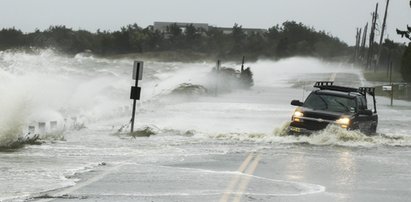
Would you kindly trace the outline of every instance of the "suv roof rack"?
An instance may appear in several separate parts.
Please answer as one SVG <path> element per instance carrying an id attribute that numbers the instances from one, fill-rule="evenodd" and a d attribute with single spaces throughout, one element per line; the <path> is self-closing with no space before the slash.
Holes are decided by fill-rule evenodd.
<path id="1" fill-rule="evenodd" d="M 346 92 L 359 92 L 359 89 L 347 87 L 339 86 L 335 86 L 333 83 L 335 82 L 327 81 L 317 81 L 314 86 L 315 88 L 319 88 L 321 90 L 332 90 Z"/>
<path id="2" fill-rule="evenodd" d="M 322 90 L 332 90 L 346 92 L 357 92 L 364 95 L 368 93 L 369 94 L 373 96 L 375 96 L 375 88 L 373 87 L 365 87 L 353 88 L 349 87 L 337 86 L 334 85 L 334 82 L 330 81 L 317 81 L 314 86 L 316 88 L 318 88 Z"/>
<path id="3" fill-rule="evenodd" d="M 331 81 L 317 81 L 314 86 L 314 87 L 327 86 L 333 86 L 333 83 L 335 82 Z"/>
<path id="4" fill-rule="evenodd" d="M 363 95 L 367 93 L 373 96 L 375 96 L 375 87 L 360 87 L 358 90 L 359 93 L 363 94 Z"/>

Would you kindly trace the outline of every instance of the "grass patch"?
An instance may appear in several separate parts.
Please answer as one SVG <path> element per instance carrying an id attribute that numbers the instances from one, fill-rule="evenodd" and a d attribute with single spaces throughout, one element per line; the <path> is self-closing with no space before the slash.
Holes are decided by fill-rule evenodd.
<path id="1" fill-rule="evenodd" d="M 132 133 L 129 133 L 130 136 L 135 138 L 138 137 L 149 137 L 153 135 L 156 135 L 156 133 L 153 128 L 149 127 L 145 127 L 143 128 L 138 130 Z"/>
<path id="2" fill-rule="evenodd" d="M 390 81 L 389 74 L 388 75 L 386 71 L 379 71 L 375 72 L 371 71 L 366 71 L 362 73 L 367 81 L 378 82 L 386 82 L 388 83 Z M 403 82 L 403 80 L 402 76 L 399 72 L 393 71 L 392 74 L 392 81 L 395 82 Z"/>

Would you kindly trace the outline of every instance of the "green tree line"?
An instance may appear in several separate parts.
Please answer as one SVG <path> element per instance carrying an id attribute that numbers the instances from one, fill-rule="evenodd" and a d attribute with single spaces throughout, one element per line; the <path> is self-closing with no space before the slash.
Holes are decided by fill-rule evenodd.
<path id="1" fill-rule="evenodd" d="M 74 30 L 65 26 L 52 26 L 43 31 L 37 30 L 31 33 L 26 33 L 14 28 L 5 28 L 0 31 L 0 50 L 24 48 L 32 47 L 39 48 L 53 48 L 66 53 L 73 54 L 89 50 L 100 55 L 170 51 L 186 51 L 210 54 L 221 57 L 239 56 L 240 55 L 273 57 L 310 56 L 329 58 L 348 55 L 350 54 L 350 49 L 347 44 L 332 36 L 322 31 L 317 31 L 300 23 L 292 21 L 287 21 L 281 25 L 277 25 L 270 28 L 265 32 L 255 32 L 251 33 L 245 32 L 242 26 L 235 24 L 232 29 L 232 33 L 224 35 L 223 31 L 217 28 L 211 28 L 207 30 L 202 30 L 190 25 L 182 29 L 175 24 L 170 25 L 165 33 L 155 30 L 150 26 L 143 28 L 135 24 L 126 26 L 117 31 L 98 31 L 94 33 L 84 30 Z"/>

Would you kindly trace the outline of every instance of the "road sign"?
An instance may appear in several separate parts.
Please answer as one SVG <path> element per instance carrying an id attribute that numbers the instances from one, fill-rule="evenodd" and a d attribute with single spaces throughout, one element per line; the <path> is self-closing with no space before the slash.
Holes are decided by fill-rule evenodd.
<path id="1" fill-rule="evenodd" d="M 131 88 L 130 99 L 136 100 L 140 100 L 141 91 L 141 87 L 137 87 L 133 86 Z"/>
<path id="2" fill-rule="evenodd" d="M 134 100 L 133 101 L 132 117 L 131 122 L 131 133 L 133 133 L 134 127 L 135 116 L 136 106 L 136 100 L 140 100 L 141 89 L 142 88 L 138 87 L 138 81 L 141 80 L 142 80 L 143 68 L 143 61 L 134 61 L 132 79 L 135 80 L 135 86 L 132 86 L 131 88 L 130 99 Z"/>
<path id="3" fill-rule="evenodd" d="M 132 79 L 135 80 L 136 80 L 137 77 L 139 79 L 137 80 L 142 80 L 143 70 L 143 63 L 144 65 L 143 61 L 134 61 L 133 70 Z"/>
<path id="4" fill-rule="evenodd" d="M 385 91 L 392 91 L 392 86 L 390 85 L 385 85 L 387 86 L 382 86 L 382 90 Z"/>

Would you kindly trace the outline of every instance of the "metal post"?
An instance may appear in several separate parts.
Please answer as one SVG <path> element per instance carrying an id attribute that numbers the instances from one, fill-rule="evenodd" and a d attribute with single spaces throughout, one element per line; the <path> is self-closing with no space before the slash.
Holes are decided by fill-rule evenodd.
<path id="1" fill-rule="evenodd" d="M 393 101 L 394 91 L 394 87 L 392 81 L 392 60 L 390 63 L 390 78 L 391 92 L 391 106 L 393 106 Z"/>
<path id="2" fill-rule="evenodd" d="M 134 99 L 133 100 L 133 107 L 132 112 L 131 127 L 131 133 L 135 132 L 134 131 L 134 125 L 135 117 L 136 105 L 136 101 L 138 100 Z M 135 86 L 137 89 L 138 85 L 138 79 L 136 79 L 135 82 Z"/>
<path id="3" fill-rule="evenodd" d="M 139 100 L 140 100 L 141 89 L 142 88 L 138 87 L 138 80 L 141 80 L 142 78 L 143 66 L 143 62 L 141 61 L 134 61 L 133 70 L 132 80 L 133 78 L 135 81 L 135 86 L 132 86 L 131 89 L 130 99 L 133 99 L 133 105 L 131 123 L 131 133 L 135 132 L 134 131 L 135 114 L 136 110 L 136 101 Z"/>
<path id="4" fill-rule="evenodd" d="M 216 74 L 216 79 L 215 92 L 215 96 L 218 96 L 218 89 L 219 81 L 220 65 L 220 60 L 217 61 Z"/>
<path id="5" fill-rule="evenodd" d="M 242 60 L 241 73 L 244 71 L 244 68 L 245 56 L 243 56 Z"/>

